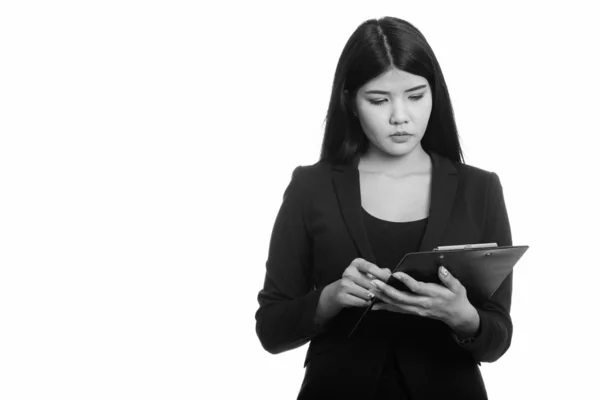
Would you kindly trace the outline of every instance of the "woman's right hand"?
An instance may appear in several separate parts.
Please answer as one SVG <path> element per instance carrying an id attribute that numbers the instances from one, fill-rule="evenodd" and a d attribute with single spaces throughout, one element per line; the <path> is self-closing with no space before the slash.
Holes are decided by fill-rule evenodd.
<path id="1" fill-rule="evenodd" d="M 342 278 L 330 284 L 332 286 L 331 291 L 332 301 L 343 308 L 350 307 L 366 307 L 375 296 L 372 290 L 376 290 L 371 283 L 371 280 L 376 279 L 386 282 L 392 273 L 389 269 L 381 269 L 376 265 L 361 258 L 357 258 L 352 261 L 342 274 Z"/>
<path id="2" fill-rule="evenodd" d="M 386 283 L 391 274 L 390 269 L 382 269 L 372 263 L 360 258 L 353 260 L 349 266 L 343 271 L 342 278 L 326 286 L 322 291 L 315 317 L 315 321 L 320 325 L 330 319 L 337 314 L 344 308 L 349 307 L 366 307 L 374 297 L 373 291 L 376 290 L 371 284 L 371 280 L 378 279 Z"/>

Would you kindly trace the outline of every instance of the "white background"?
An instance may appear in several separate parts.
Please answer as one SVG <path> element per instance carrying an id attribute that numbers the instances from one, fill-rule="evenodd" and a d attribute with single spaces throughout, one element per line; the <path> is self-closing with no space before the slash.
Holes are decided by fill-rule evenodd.
<path id="1" fill-rule="evenodd" d="M 409 20 L 423 32 L 437 55 L 449 87 L 467 163 L 498 173 L 502 182 L 515 242 L 532 246 L 515 271 L 513 306 L 514 334 L 512 347 L 501 360 L 481 367 L 491 399 L 598 398 L 598 266 L 598 168 L 597 163 L 599 90 L 596 16 L 590 2 L 503 2 L 497 4 L 422 1 L 281 3 L 237 2 L 129 1 L 5 1 L 0 6 L 0 399 L 293 399 L 302 381 L 305 347 L 275 356 L 263 350 L 254 332 L 256 296 L 262 285 L 270 232 L 293 168 L 317 162 L 335 64 L 348 37 L 364 19 L 389 15 Z"/>

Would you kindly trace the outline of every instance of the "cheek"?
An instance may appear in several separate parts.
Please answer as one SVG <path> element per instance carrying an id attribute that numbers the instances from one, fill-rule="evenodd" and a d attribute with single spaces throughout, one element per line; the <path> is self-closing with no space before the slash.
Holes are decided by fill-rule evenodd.
<path id="1" fill-rule="evenodd" d="M 425 123 L 428 121 L 431 113 L 432 107 L 432 103 L 430 99 L 427 103 L 422 104 L 418 111 L 419 115 L 419 120 L 420 120 Z"/>
<path id="2" fill-rule="evenodd" d="M 431 109 L 427 107 L 419 107 L 414 109 L 411 115 L 411 119 L 413 124 L 420 130 L 425 129 L 430 117 Z"/>
<path id="3" fill-rule="evenodd" d="M 376 135 L 380 133 L 386 127 L 387 121 L 383 112 L 375 109 L 366 111 L 364 110 L 359 111 L 359 118 L 364 131 L 368 135 Z"/>

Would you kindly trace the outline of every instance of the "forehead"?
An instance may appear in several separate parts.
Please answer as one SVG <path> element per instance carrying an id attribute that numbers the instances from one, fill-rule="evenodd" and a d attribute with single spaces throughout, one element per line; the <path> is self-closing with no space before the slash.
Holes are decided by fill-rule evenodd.
<path id="1" fill-rule="evenodd" d="M 389 70 L 368 82 L 361 88 L 361 91 L 376 90 L 382 90 L 390 92 L 402 92 L 405 90 L 419 85 L 428 84 L 427 80 L 423 77 L 409 73 L 399 69 L 394 69 Z"/>

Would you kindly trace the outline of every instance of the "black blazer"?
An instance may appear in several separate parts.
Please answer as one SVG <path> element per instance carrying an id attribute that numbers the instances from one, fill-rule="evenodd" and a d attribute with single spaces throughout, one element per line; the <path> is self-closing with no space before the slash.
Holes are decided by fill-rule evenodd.
<path id="1" fill-rule="evenodd" d="M 449 327 L 441 321 L 410 315 L 380 311 L 370 312 L 350 339 L 348 334 L 364 310 L 360 308 L 346 308 L 321 327 L 314 323 L 315 312 L 322 288 L 340 278 L 353 259 L 360 257 L 376 264 L 363 222 L 357 162 L 347 165 L 335 165 L 320 161 L 314 165 L 296 168 L 283 197 L 283 201 L 275 222 L 269 248 L 264 286 L 258 296 L 259 308 L 256 314 L 256 332 L 264 348 L 274 354 L 296 348 L 310 341 L 305 361 L 305 376 L 298 399 L 338 398 L 366 400 L 373 393 L 386 351 L 395 352 L 412 399 L 486 399 L 487 395 L 478 366 L 482 362 L 493 362 L 502 356 L 510 346 L 512 334 L 510 311 L 512 287 L 512 272 L 489 301 L 476 307 L 480 317 L 480 330 L 476 340 L 466 345 L 459 344 Z M 511 232 L 500 181 L 496 174 L 450 160 L 435 153 L 429 153 L 433 163 L 429 220 L 419 251 L 431 251 L 435 246 L 495 242 L 500 246 L 512 245 Z"/>

